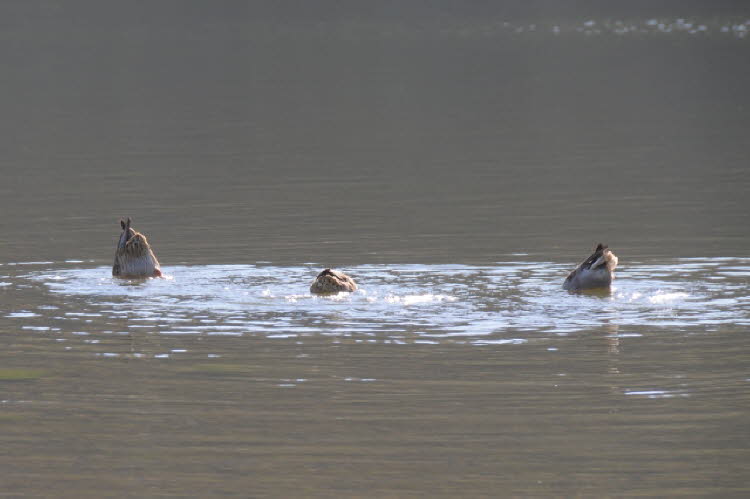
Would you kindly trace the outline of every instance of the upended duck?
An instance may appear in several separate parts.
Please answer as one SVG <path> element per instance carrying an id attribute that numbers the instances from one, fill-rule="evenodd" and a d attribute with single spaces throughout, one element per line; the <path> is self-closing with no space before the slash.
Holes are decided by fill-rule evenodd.
<path id="1" fill-rule="evenodd" d="M 310 292 L 314 294 L 332 294 L 342 292 L 352 292 L 358 289 L 357 285 L 353 279 L 342 272 L 327 268 L 318 274 L 316 278 L 310 286 Z"/>
<path id="2" fill-rule="evenodd" d="M 116 249 L 112 273 L 113 277 L 135 278 L 161 277 L 162 273 L 160 269 L 160 265 L 146 237 L 140 233 L 131 228 L 131 217 L 126 221 L 120 220 L 122 231 Z"/>
<path id="3" fill-rule="evenodd" d="M 618 258 L 609 249 L 607 245 L 600 243 L 595 248 L 593 253 L 568 275 L 563 284 L 564 289 L 570 291 L 579 291 L 591 289 L 596 289 L 609 288 L 614 278 L 614 271 L 618 263 Z"/>

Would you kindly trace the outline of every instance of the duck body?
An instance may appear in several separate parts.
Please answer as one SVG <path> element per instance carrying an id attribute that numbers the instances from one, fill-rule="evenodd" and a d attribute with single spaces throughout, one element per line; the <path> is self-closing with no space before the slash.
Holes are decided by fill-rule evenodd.
<path id="1" fill-rule="evenodd" d="M 358 289 L 357 285 L 353 279 L 342 272 L 330 269 L 326 269 L 320 272 L 310 287 L 311 294 L 333 294 L 341 292 L 352 292 Z"/>
<path id="2" fill-rule="evenodd" d="M 160 265 L 146 237 L 130 227 L 131 220 L 129 217 L 126 221 L 120 220 L 122 231 L 116 249 L 112 273 L 113 277 L 135 278 L 162 277 Z"/>
<path id="3" fill-rule="evenodd" d="M 614 271 L 618 263 L 618 258 L 609 250 L 608 246 L 599 243 L 595 248 L 593 253 L 568 275 L 563 284 L 563 289 L 570 291 L 581 291 L 591 289 L 598 289 L 609 288 L 614 278 Z"/>

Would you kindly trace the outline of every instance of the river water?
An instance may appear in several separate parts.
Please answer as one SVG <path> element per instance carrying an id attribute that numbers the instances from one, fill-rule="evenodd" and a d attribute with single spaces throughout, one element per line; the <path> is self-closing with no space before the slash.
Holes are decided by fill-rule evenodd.
<path id="1" fill-rule="evenodd" d="M 491 496 L 747 496 L 750 492 L 750 457 L 747 418 L 750 407 L 750 236 L 748 154 L 750 150 L 750 13 L 726 3 L 680 12 L 552 15 L 521 9 L 476 16 L 428 8 L 368 16 L 256 11 L 235 3 L 142 13 L 137 6 L 41 3 L 3 6 L 0 236 L 0 489 L 10 496 L 486 497 Z M 109 274 L 121 216 L 149 238 L 167 277 L 143 281 L 115 280 Z M 600 241 L 609 244 L 621 261 L 611 293 L 578 295 L 562 291 L 562 280 Z M 353 294 L 314 298 L 307 288 L 323 267 L 344 269 L 361 287 Z"/>

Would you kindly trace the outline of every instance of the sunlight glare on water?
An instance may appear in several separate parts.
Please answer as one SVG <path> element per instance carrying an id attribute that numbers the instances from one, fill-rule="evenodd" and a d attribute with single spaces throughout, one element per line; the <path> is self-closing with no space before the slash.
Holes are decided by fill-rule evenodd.
<path id="1" fill-rule="evenodd" d="M 312 296 L 307 289 L 317 270 L 310 266 L 286 267 L 261 265 L 165 266 L 167 278 L 138 281 L 113 279 L 105 267 L 68 269 L 55 267 L 20 275 L 15 281 L 18 286 L 38 285 L 39 291 L 63 298 L 50 319 L 49 312 L 26 310 L 5 315 L 29 328 L 52 324 L 62 334 L 83 330 L 94 335 L 113 331 L 125 335 L 141 329 L 164 335 L 264 335 L 269 338 L 303 338 L 312 336 L 365 338 L 383 342 L 394 339 L 413 341 L 425 336 L 436 342 L 462 342 L 479 345 L 515 343 L 540 340 L 606 326 L 684 329 L 725 324 L 750 325 L 750 313 L 744 280 L 724 273 L 726 267 L 743 272 L 748 268 L 748 259 L 707 259 L 669 265 L 630 265 L 619 270 L 611 294 L 568 294 L 559 287 L 569 266 L 546 262 L 501 262 L 491 266 L 439 265 L 362 265 L 345 269 L 361 285 L 359 291 L 329 296 Z"/>
<path id="2" fill-rule="evenodd" d="M 750 299 L 748 139 L 750 135 L 750 3 L 737 1 L 433 2 L 109 2 L 0 2 L 4 94 L 0 202 L 0 455 L 2 493 L 15 497 L 187 496 L 318 497 L 749 497 Z M 123 216 L 147 236 L 168 278 L 140 281 L 115 280 L 110 267 Z M 609 245 L 621 260 L 611 292 L 570 294 L 560 288 L 565 277 L 598 241 Z M 308 293 L 314 276 L 332 265 L 356 278 L 360 291 L 321 298 Z"/>

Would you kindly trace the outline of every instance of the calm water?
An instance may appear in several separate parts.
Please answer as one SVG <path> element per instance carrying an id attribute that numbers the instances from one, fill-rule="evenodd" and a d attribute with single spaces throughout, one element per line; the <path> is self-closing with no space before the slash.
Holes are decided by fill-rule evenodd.
<path id="1" fill-rule="evenodd" d="M 512 7 L 462 9 L 388 4 L 355 12 L 321 2 L 321 12 L 227 2 L 211 8 L 187 2 L 142 13 L 134 6 L 43 2 L 0 6 L 0 102 L 0 213 L 0 491 L 11 496 L 485 497 L 490 496 L 746 496 L 750 494 L 750 357 L 750 217 L 748 159 L 750 151 L 750 10 L 731 2 L 670 4 L 649 11 L 612 5 L 584 13 Z M 148 236 L 168 278 L 136 282 L 111 279 L 111 260 L 123 215 Z M 607 295 L 574 295 L 561 291 L 562 279 L 601 240 L 621 258 L 614 287 Z M 312 297 L 307 287 L 326 265 L 343 269 L 362 287 L 350 296 Z"/>

